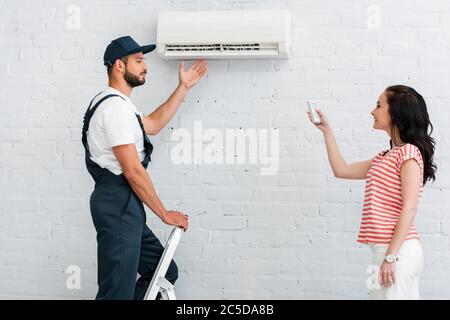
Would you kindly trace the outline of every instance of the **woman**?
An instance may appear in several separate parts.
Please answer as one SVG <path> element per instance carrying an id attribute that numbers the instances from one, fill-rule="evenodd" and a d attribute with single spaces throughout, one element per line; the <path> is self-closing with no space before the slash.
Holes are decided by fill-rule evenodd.
<path id="1" fill-rule="evenodd" d="M 390 138 L 390 149 L 380 153 L 370 160 L 349 164 L 343 159 L 328 121 L 323 112 L 317 110 L 321 123 L 315 126 L 323 132 L 329 161 L 335 177 L 347 179 L 365 179 L 366 183 L 362 219 L 358 238 L 358 242 L 370 245 L 373 255 L 373 264 L 379 267 L 378 284 L 370 293 L 370 299 L 420 299 L 419 290 L 419 278 L 423 265 L 423 255 L 418 233 L 413 223 L 418 203 L 422 195 L 424 184 L 429 180 L 435 180 L 436 165 L 433 160 L 435 141 L 430 135 L 433 129 L 423 97 L 412 88 L 400 84 L 388 88 L 380 95 L 375 108 L 370 112 L 374 119 L 373 129 L 385 131 Z M 311 114 L 307 112 L 311 120 Z"/>

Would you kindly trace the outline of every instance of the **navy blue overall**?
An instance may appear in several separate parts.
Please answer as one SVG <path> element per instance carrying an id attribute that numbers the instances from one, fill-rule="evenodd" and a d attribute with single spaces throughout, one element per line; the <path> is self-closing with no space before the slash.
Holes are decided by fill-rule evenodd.
<path id="1" fill-rule="evenodd" d="M 146 216 L 142 202 L 133 191 L 123 174 L 116 175 L 107 169 L 101 167 L 90 158 L 90 153 L 87 141 L 87 133 L 90 121 L 97 108 L 104 100 L 117 95 L 111 94 L 102 98 L 91 108 L 94 98 L 85 114 L 82 133 L 82 140 L 85 150 L 85 160 L 88 171 L 95 181 L 95 188 L 90 198 L 90 208 L 93 222 L 97 232 L 98 284 L 99 288 L 96 299 L 143 299 L 147 289 L 164 249 L 160 242 L 146 224 Z M 136 114 L 137 120 L 143 132 L 144 141 L 145 157 L 142 163 L 143 167 L 147 168 L 153 148 L 151 143 L 145 132 L 140 116 Z M 167 279 L 174 284 L 178 276 L 178 269 L 173 259 L 166 274 Z M 141 277 L 136 281 L 138 272 Z"/>

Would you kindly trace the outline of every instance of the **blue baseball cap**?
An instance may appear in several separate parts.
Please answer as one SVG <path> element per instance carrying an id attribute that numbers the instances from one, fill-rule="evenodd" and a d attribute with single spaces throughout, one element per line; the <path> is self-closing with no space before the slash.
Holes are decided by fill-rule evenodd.
<path id="1" fill-rule="evenodd" d="M 130 36 L 123 36 L 112 41 L 107 47 L 105 51 L 103 59 L 104 61 L 104 65 L 108 67 L 112 66 L 116 60 L 128 55 L 140 52 L 142 52 L 145 54 L 152 51 L 157 47 L 153 44 L 141 46 Z"/>

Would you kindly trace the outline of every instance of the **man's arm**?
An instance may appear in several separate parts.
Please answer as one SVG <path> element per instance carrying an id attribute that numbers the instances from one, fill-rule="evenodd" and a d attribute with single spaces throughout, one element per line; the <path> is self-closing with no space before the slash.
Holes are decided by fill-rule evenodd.
<path id="1" fill-rule="evenodd" d="M 154 135 L 158 134 L 163 127 L 170 121 L 177 111 L 183 100 L 188 93 L 188 89 L 183 86 L 184 85 L 179 84 L 178 86 L 168 99 L 155 110 L 147 116 L 143 116 L 143 121 L 145 132 L 149 135 Z"/>
<path id="2" fill-rule="evenodd" d="M 163 127 L 170 121 L 175 114 L 189 90 L 192 87 L 200 80 L 207 71 L 207 62 L 203 60 L 196 60 L 191 66 L 188 71 L 184 71 L 184 62 L 179 65 L 179 84 L 175 90 L 166 101 L 155 110 L 147 116 L 143 116 L 143 121 L 145 132 L 150 135 L 157 135 Z"/>
<path id="3" fill-rule="evenodd" d="M 133 190 L 142 202 L 151 209 L 154 213 L 160 217 L 163 222 L 167 224 L 181 227 L 187 231 L 188 221 L 186 216 L 180 212 L 172 211 L 167 211 L 164 207 L 155 190 L 152 182 L 147 172 L 140 162 L 139 159 L 135 144 L 127 144 L 113 147 L 112 149 L 122 168 L 125 177 Z"/>

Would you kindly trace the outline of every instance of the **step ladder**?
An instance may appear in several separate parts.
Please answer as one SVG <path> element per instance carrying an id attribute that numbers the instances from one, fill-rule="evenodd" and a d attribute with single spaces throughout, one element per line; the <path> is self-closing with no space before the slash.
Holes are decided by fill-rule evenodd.
<path id="1" fill-rule="evenodd" d="M 157 296 L 158 292 L 160 292 L 163 300 L 176 300 L 175 292 L 174 291 L 174 287 L 165 277 L 167 271 L 171 261 L 172 260 L 180 240 L 183 229 L 179 227 L 175 227 L 172 231 L 170 235 L 164 250 L 146 293 L 143 300 L 155 300 Z"/>

